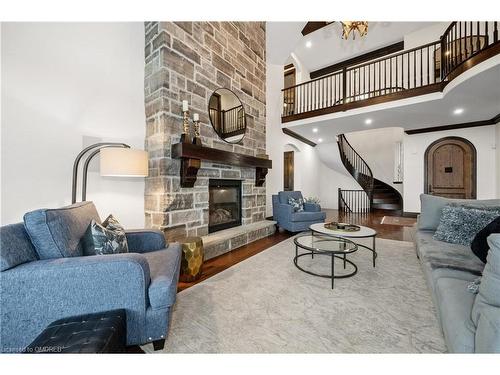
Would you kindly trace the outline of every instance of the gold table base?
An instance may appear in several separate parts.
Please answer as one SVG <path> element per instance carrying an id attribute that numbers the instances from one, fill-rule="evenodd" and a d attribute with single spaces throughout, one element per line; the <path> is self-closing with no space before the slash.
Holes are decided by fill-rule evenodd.
<path id="1" fill-rule="evenodd" d="M 203 243 L 201 237 L 188 237 L 181 241 L 182 254 L 180 276 L 180 281 L 187 282 L 191 282 L 199 279 L 201 275 L 204 258 L 204 252 Z"/>

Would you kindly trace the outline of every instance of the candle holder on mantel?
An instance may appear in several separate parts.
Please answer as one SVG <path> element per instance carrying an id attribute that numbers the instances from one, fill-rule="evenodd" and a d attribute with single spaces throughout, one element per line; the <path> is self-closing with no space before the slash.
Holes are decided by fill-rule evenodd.
<path id="1" fill-rule="evenodd" d="M 189 128 L 189 113 L 188 104 L 187 100 L 183 100 L 182 104 L 183 122 L 183 134 L 182 132 L 180 141 L 183 143 L 188 143 L 190 142 L 190 138 L 189 133 L 190 133 Z"/>
<path id="2" fill-rule="evenodd" d="M 202 146 L 202 142 L 200 136 L 201 138 L 200 131 L 200 125 L 199 116 L 196 112 L 193 116 L 194 130 L 194 137 L 192 143 L 199 146 Z"/>

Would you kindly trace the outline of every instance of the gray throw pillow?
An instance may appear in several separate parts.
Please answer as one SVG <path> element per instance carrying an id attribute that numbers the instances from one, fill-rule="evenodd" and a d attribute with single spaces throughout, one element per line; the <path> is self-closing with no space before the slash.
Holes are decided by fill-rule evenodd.
<path id="1" fill-rule="evenodd" d="M 288 204 L 292 206 L 294 212 L 300 212 L 304 211 L 304 200 L 301 198 L 296 199 L 292 197 L 289 197 L 288 200 Z"/>
<path id="2" fill-rule="evenodd" d="M 84 255 L 101 255 L 123 253 L 128 253 L 128 246 L 125 231 L 119 222 L 110 214 L 107 219 L 101 225 L 93 220 L 90 223 L 85 234 L 84 245 Z"/>
<path id="3" fill-rule="evenodd" d="M 456 206 L 451 205 L 443 207 L 441 218 L 437 229 L 434 235 L 434 239 L 446 242 L 469 246 L 476 235 L 480 231 L 498 216 L 500 216 L 500 210 L 484 209 L 472 208 L 464 206 Z"/>
<path id="4" fill-rule="evenodd" d="M 418 219 L 418 229 L 423 230 L 436 230 L 439 224 L 443 208 L 449 204 L 478 208 L 479 209 L 496 209 L 500 210 L 500 199 L 477 200 L 471 199 L 453 199 L 436 196 L 425 194 L 420 194 L 421 208 L 421 212 Z"/>

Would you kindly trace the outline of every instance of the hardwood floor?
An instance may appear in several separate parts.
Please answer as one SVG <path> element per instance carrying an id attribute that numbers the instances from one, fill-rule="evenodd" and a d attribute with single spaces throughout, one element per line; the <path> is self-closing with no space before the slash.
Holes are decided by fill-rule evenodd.
<path id="1" fill-rule="evenodd" d="M 203 266 L 202 276 L 199 280 L 192 282 L 179 282 L 178 291 L 186 289 L 242 261 L 267 249 L 278 243 L 287 239 L 294 235 L 289 232 L 281 232 L 277 231 L 274 235 L 261 239 L 219 256 L 206 261 Z M 379 238 L 406 241 L 413 241 L 413 229 L 410 227 L 398 225 L 381 224 L 384 214 L 373 213 L 364 215 L 353 214 L 338 218 L 340 213 L 336 210 L 325 210 L 327 216 L 326 221 L 342 221 L 367 226 L 377 230 Z"/>
<path id="2" fill-rule="evenodd" d="M 280 232 L 276 231 L 274 235 L 261 239 L 211 259 L 204 262 L 202 271 L 202 275 L 199 280 L 192 282 L 179 282 L 178 287 L 178 291 L 183 290 L 204 280 L 236 264 L 273 246 L 278 243 L 287 239 L 294 235 L 289 232 Z"/>
<path id="3" fill-rule="evenodd" d="M 327 214 L 326 221 L 338 221 L 367 226 L 374 229 L 378 232 L 378 238 L 397 240 L 402 241 L 413 241 L 414 228 L 407 226 L 383 224 L 381 222 L 385 215 L 380 213 L 360 214 L 350 214 L 339 218 L 339 214 L 338 210 L 331 210 L 328 209 L 324 210 Z M 405 221 L 410 222 L 411 218 L 405 218 Z M 411 224 L 416 222 L 415 218 Z"/>

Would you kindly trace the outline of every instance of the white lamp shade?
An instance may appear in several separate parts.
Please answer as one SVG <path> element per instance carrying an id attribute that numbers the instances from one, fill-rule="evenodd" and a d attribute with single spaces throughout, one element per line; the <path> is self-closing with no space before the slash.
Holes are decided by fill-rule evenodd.
<path id="1" fill-rule="evenodd" d="M 126 148 L 109 147 L 101 149 L 100 154 L 100 176 L 125 177 L 144 177 L 148 176 L 148 153 L 142 150 Z"/>

